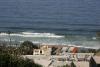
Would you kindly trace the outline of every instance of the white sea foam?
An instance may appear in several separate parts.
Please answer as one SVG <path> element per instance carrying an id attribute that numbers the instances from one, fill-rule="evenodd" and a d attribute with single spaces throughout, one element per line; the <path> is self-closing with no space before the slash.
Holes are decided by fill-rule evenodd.
<path id="1" fill-rule="evenodd" d="M 69 42 L 68 42 L 65 40 L 64 36 L 58 35 L 52 33 L 33 33 L 33 32 L 20 32 L 20 33 L 12 33 L 10 34 L 12 40 L 16 40 L 21 42 L 23 42 L 23 41 L 29 40 L 29 41 L 32 41 L 33 43 L 47 43 L 47 44 L 54 44 L 54 45 L 68 45 L 69 46 L 83 47 L 83 48 L 94 48 L 97 49 L 100 48 L 98 41 L 93 41 L 93 42 L 92 41 L 89 41 L 89 42 L 87 41 L 82 44 L 82 46 L 81 45 L 75 45 L 74 43 L 73 44 Z M 9 34 L 8 33 L 0 33 L 0 37 L 2 38 L 0 39 L 1 41 L 4 40 L 5 41 L 9 40 Z M 38 37 L 38 38 L 35 39 L 35 38 L 31 38 L 31 37 Z M 19 36 L 19 40 L 17 36 Z M 41 37 L 44 37 L 41 39 Z M 59 38 L 61 38 L 60 40 Z M 93 39 L 95 39 L 94 37 Z M 45 37 L 47 37 L 45 38 Z M 47 38 L 49 38 L 47 39 Z M 14 36 L 14 37 L 13 37 Z M 40 37 L 40 38 L 39 37 Z M 17 39 L 16 38 L 17 38 Z M 95 44 L 95 45 L 94 45 Z"/>
<path id="2" fill-rule="evenodd" d="M 100 49 L 100 46 L 91 46 L 93 47 L 89 46 L 84 46 L 86 45 L 80 46 L 82 45 L 78 46 L 80 45 L 70 44 L 64 44 L 71 47 L 85 48 L 92 49 Z"/>
<path id="3" fill-rule="evenodd" d="M 99 49 L 99 47 L 98 46 L 94 47 L 92 47 L 88 46 L 88 47 L 83 45 L 83 46 L 72 45 L 75 47 L 84 48 L 95 49 Z"/>
<path id="4" fill-rule="evenodd" d="M 6 33 L 0 33 L 1 37 L 3 35 L 9 35 Z"/>
<path id="5" fill-rule="evenodd" d="M 56 38 L 60 38 L 65 36 L 58 35 L 51 33 L 37 33 L 27 32 L 23 32 L 21 33 L 11 33 L 10 36 L 15 36 L 28 37 L 47 37 Z M 9 34 L 5 33 L 1 33 L 0 35 L 3 36 L 7 36 Z"/>
<path id="6" fill-rule="evenodd" d="M 96 37 L 92 37 L 93 41 L 94 40 L 98 39 Z"/>

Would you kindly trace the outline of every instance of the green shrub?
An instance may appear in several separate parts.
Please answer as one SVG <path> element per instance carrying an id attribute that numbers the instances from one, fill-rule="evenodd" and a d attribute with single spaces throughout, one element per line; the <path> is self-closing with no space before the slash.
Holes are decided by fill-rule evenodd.
<path id="1" fill-rule="evenodd" d="M 37 45 L 32 43 L 33 42 L 27 41 L 26 41 L 22 43 L 19 48 L 21 53 L 21 54 L 28 55 L 26 54 L 31 55 L 33 54 L 33 48 L 36 49 L 39 47 Z"/>
<path id="2" fill-rule="evenodd" d="M 27 59 L 23 59 L 17 56 L 14 56 L 13 54 L 13 56 L 9 54 L 2 53 L 1 55 L 0 53 L 0 67 L 43 67 L 41 65 L 34 63 L 34 61 Z"/>
<path id="3" fill-rule="evenodd" d="M 67 65 L 63 65 L 65 66 L 61 66 L 64 67 L 71 67 Z"/>

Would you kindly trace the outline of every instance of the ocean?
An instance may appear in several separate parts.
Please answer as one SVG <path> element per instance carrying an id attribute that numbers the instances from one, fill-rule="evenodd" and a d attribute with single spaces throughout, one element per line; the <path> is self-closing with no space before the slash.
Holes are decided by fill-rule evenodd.
<path id="1" fill-rule="evenodd" d="M 0 0 L 0 38 L 1 41 L 8 41 L 9 39 L 7 32 L 10 31 L 11 33 L 10 37 L 12 41 L 18 41 L 22 42 L 28 40 L 37 43 L 45 43 L 63 45 L 63 44 L 68 45 L 74 45 L 88 47 L 96 48 L 100 48 L 100 46 L 99 37 L 96 37 L 96 33 L 99 32 L 100 32 L 100 5 L 99 7 L 100 1 L 98 0 L 8 0 Z"/>

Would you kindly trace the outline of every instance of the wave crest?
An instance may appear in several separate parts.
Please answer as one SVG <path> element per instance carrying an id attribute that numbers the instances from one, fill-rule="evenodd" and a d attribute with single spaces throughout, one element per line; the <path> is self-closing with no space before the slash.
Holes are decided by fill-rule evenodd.
<path id="1" fill-rule="evenodd" d="M 11 33 L 10 36 L 15 36 L 28 37 L 49 37 L 60 38 L 65 36 L 58 35 L 51 33 L 39 33 L 27 32 L 22 32 L 20 33 Z M 0 36 L 7 36 L 9 34 L 7 33 L 0 33 Z"/>

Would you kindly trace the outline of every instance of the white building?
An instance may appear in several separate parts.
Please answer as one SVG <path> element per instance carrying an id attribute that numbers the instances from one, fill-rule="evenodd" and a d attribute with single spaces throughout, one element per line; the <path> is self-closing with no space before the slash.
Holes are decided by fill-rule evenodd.
<path id="1" fill-rule="evenodd" d="M 48 46 L 41 46 L 40 49 L 33 49 L 33 55 L 51 55 L 51 48 L 48 48 Z"/>

